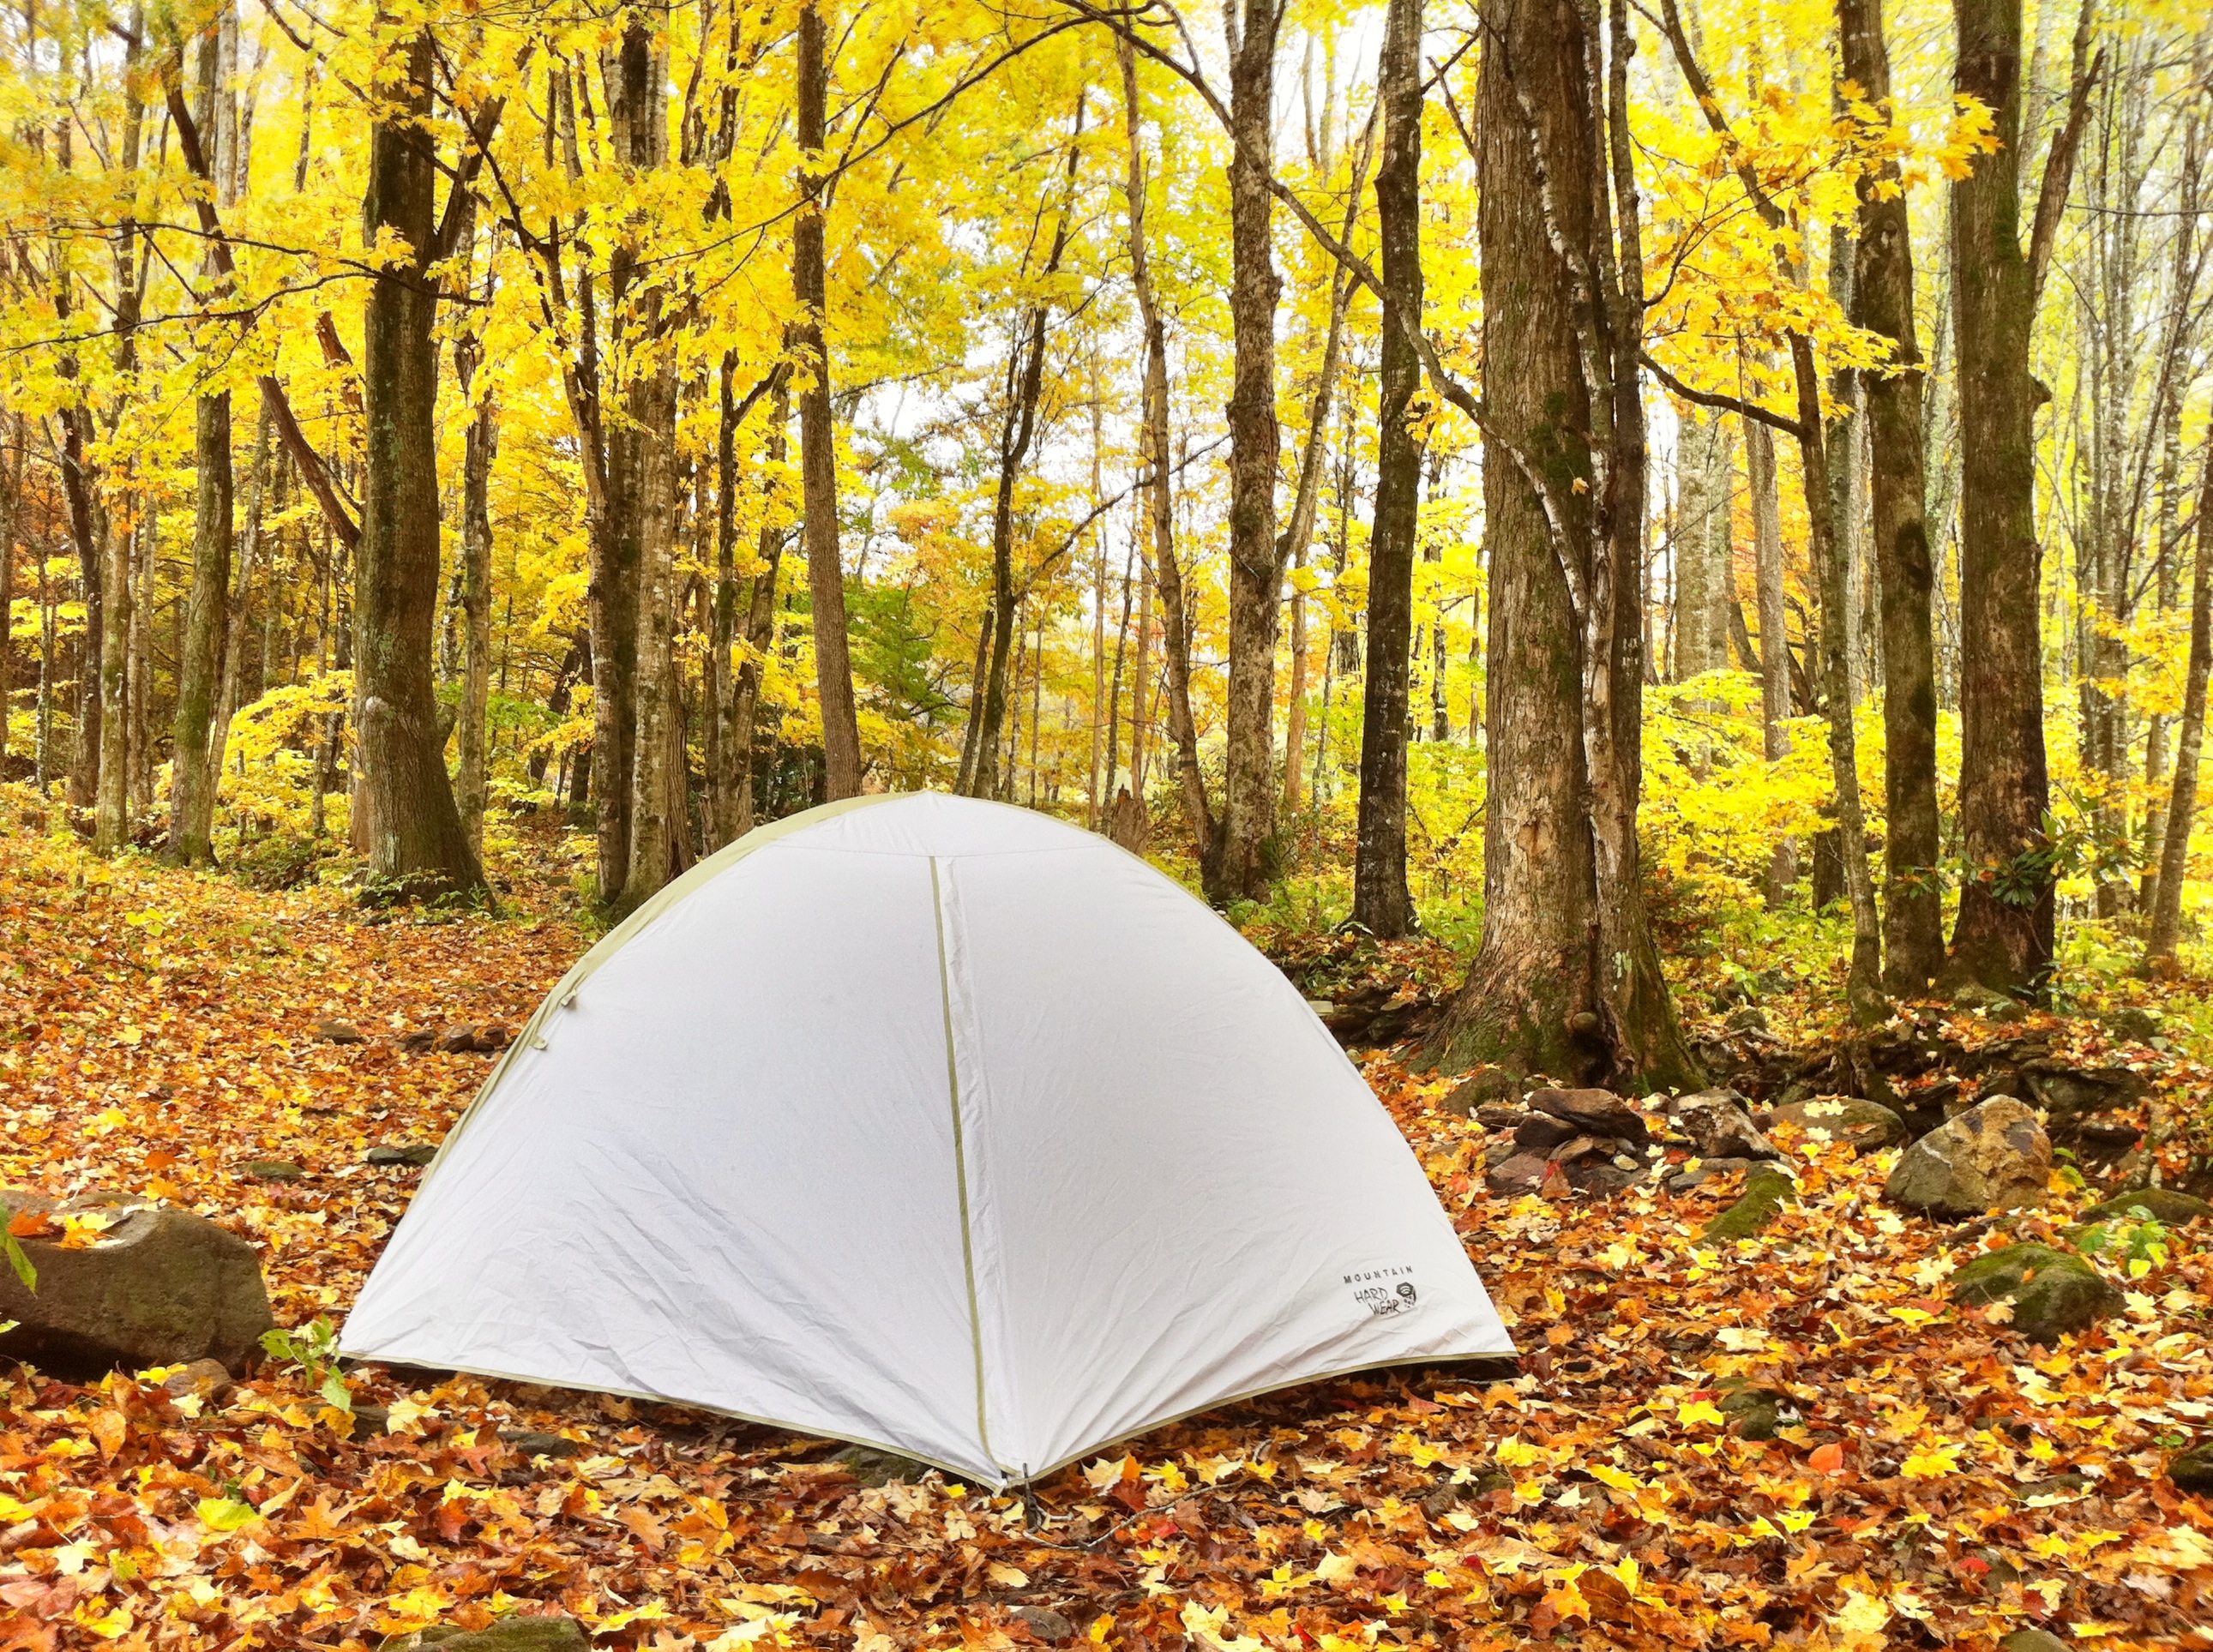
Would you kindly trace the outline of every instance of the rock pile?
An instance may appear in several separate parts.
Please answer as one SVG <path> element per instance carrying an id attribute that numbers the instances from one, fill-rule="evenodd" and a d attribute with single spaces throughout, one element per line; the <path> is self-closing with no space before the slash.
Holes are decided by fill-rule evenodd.
<path id="1" fill-rule="evenodd" d="M 1488 1129 L 1506 1137 L 1487 1153 L 1486 1183 L 1494 1193 L 1510 1194 L 1537 1192 L 1549 1186 L 1586 1192 L 1611 1192 L 1643 1180 L 1660 1151 L 1643 1118 L 1623 1099 L 1606 1090 L 1540 1088 L 1531 1093 L 1521 1106 L 1502 1100 L 1484 1102 L 1473 1109 L 1473 1116 Z"/>

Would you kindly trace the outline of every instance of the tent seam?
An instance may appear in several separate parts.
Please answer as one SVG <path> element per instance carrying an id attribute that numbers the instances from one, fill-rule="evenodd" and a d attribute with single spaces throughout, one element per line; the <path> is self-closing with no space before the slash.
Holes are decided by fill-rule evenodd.
<path id="1" fill-rule="evenodd" d="M 985 1457 L 995 1464 L 998 1461 L 989 1441 L 985 1386 L 985 1367 L 973 1254 L 972 1234 L 953 1010 L 951 977 L 939 862 L 935 855 L 930 856 L 934 924 L 938 955 L 954 1154 L 965 1281 L 969 1313 L 979 1444 Z"/>

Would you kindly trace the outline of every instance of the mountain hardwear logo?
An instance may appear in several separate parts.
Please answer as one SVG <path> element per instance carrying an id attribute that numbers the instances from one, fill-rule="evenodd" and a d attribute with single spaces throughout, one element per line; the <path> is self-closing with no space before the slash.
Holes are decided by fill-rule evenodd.
<path id="1" fill-rule="evenodd" d="M 1377 1283 L 1358 1285 L 1353 1292 L 1356 1300 L 1378 1317 L 1387 1317 L 1412 1313 L 1419 1303 L 1417 1288 L 1411 1281 L 1402 1280 L 1393 1285 Z M 1375 1274 L 1356 1276 L 1362 1279 L 1375 1278 Z M 1385 1272 L 1404 1271 L 1396 1269 L 1381 1271 Z"/>

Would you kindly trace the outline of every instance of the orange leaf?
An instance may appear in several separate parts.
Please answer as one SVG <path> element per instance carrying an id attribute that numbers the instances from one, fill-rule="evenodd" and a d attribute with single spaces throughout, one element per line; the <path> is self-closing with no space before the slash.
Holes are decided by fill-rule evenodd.
<path id="1" fill-rule="evenodd" d="M 1808 1466 L 1817 1472 L 1826 1475 L 1834 1474 L 1843 1467 L 1844 1460 L 1843 1448 L 1840 1443 L 1832 1442 L 1816 1449 L 1808 1459 Z"/>
<path id="2" fill-rule="evenodd" d="M 46 1210 L 26 1210 L 15 1214 L 9 1222 L 9 1233 L 17 1239 L 48 1237 L 64 1231 L 62 1226 Z"/>

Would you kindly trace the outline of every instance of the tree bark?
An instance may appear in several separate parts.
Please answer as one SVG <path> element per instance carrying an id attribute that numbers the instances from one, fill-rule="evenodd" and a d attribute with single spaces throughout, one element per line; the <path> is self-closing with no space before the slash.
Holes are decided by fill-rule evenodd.
<path id="1" fill-rule="evenodd" d="M 1273 703 L 1283 569 L 1277 539 L 1275 499 L 1281 441 L 1275 401 L 1275 319 L 1280 289 L 1271 245 L 1273 87 L 1283 0 L 1229 0 L 1224 14 L 1228 39 L 1232 157 L 1229 168 L 1232 282 L 1229 300 L 1235 359 L 1228 418 L 1231 442 L 1228 538 L 1228 678 L 1223 812 L 1201 867 L 1204 892 L 1216 904 L 1265 898 L 1275 875 L 1275 813 L 1277 798 L 1273 742 Z"/>
<path id="2" fill-rule="evenodd" d="M 773 640 L 777 582 L 786 536 L 783 530 L 767 521 L 765 511 L 756 544 L 759 569 L 753 577 L 745 634 L 745 653 L 737 670 L 729 741 L 729 760 L 736 765 L 737 781 L 735 813 L 730 829 L 733 838 L 752 830 L 755 823 L 753 751 L 763 665 Z M 789 377 L 780 373 L 774 381 L 765 455 L 773 470 L 780 470 L 787 457 L 787 432 L 790 418 Z"/>
<path id="3" fill-rule="evenodd" d="M 497 406 L 490 392 L 475 398 L 473 379 L 483 353 L 480 335 L 470 331 L 455 340 L 456 382 L 465 403 L 472 406 L 464 450 L 461 537 L 461 604 L 465 622 L 464 677 L 459 725 L 458 804 L 471 847 L 481 862 L 489 767 L 489 704 L 491 675 L 492 546 L 488 485 L 499 438 Z M 487 251 L 485 292 L 491 292 L 497 241 Z M 460 261 L 466 274 L 470 262 L 465 253 Z"/>
<path id="4" fill-rule="evenodd" d="M 1165 328 L 1152 285 L 1145 222 L 1147 188 L 1134 50 L 1125 40 L 1119 44 L 1128 149 L 1125 187 L 1131 279 L 1146 340 L 1141 462 L 1147 467 L 1151 538 L 1149 570 L 1161 600 L 1170 737 L 1177 748 L 1180 793 L 1202 862 L 1208 856 L 1216 830 L 1200 766 L 1190 692 L 1190 629 L 1174 541 L 1169 448 Z M 1141 614 L 1135 680 L 1131 768 L 1136 801 L 1143 802 L 1145 772 L 1143 731 L 1150 714 L 1147 674 L 1149 613 Z"/>
<path id="5" fill-rule="evenodd" d="M 440 256 L 435 221 L 436 169 L 425 124 L 430 107 L 432 46 L 425 32 L 403 43 L 385 73 L 392 108 L 372 125 L 363 228 L 369 239 L 392 230 L 402 249 L 397 265 L 381 271 L 370 284 L 364 324 L 365 484 L 358 562 L 356 654 L 366 793 L 372 821 L 369 860 L 374 890 L 381 896 L 412 899 L 481 890 L 483 875 L 460 820 L 444 763 L 442 732 L 432 678 L 432 643 L 439 589 L 440 543 L 436 438 L 437 290 L 428 271 Z"/>
<path id="6" fill-rule="evenodd" d="M 1413 573 L 1417 537 L 1423 442 L 1414 428 L 1423 369 L 1407 328 L 1386 326 L 1381 338 L 1378 470 L 1371 542 L 1357 832 L 1351 918 L 1381 939 L 1401 939 L 1418 927 L 1406 879 L 1406 808 Z M 1389 0 L 1379 68 L 1378 97 L 1382 107 L 1382 149 L 1375 182 L 1382 283 L 1399 314 L 1419 320 L 1424 290 L 1419 242 L 1423 0 Z"/>
<path id="7" fill-rule="evenodd" d="M 1498 368 L 1484 382 L 1486 547 L 1491 561 L 1491 658 L 1515 664 L 1488 677 L 1486 713 L 1491 773 L 1484 937 L 1466 984 L 1433 1037 L 1426 1054 L 1449 1070 L 1478 1061 L 1580 1081 L 1673 1087 L 1698 1081 L 1661 973 L 1644 899 L 1636 835 L 1643 660 L 1641 602 L 1647 454 L 1639 383 L 1644 272 L 1627 114 L 1627 52 L 1634 48 L 1624 0 L 1613 0 L 1604 27 L 1616 51 L 1591 33 L 1595 18 L 1570 0 L 1485 0 L 1477 127 L 1486 362 Z"/>
<path id="8" fill-rule="evenodd" d="M 1931 612 L 1932 573 L 1927 527 L 1922 364 L 1914 317 L 1913 270 L 1908 209 L 1895 161 L 1887 159 L 1860 179 L 1853 312 L 1855 323 L 1891 341 L 1893 352 L 1886 369 L 1862 375 L 1870 458 L 1874 551 L 1880 584 L 1883 669 L 1887 826 L 1883 984 L 1895 996 L 1923 991 L 1943 967 L 1942 903 L 1936 754 L 1937 711 Z M 1837 0 L 1843 68 L 1869 101 L 1889 116 L 1892 84 L 1880 0 Z"/>
<path id="9" fill-rule="evenodd" d="M 823 733 L 827 796 L 833 800 L 860 795 L 862 764 L 838 539 L 835 440 L 826 340 L 826 271 L 824 221 L 826 180 L 820 171 L 826 134 L 827 70 L 824 21 L 819 0 L 804 0 L 797 25 L 796 133 L 802 154 L 801 204 L 793 231 L 793 293 L 803 313 L 796 331 L 796 356 L 803 375 L 800 403 L 804 522 L 819 699 Z"/>
<path id="10" fill-rule="evenodd" d="M 2167 802 L 2161 862 L 2146 950 L 2146 963 L 2155 973 L 2173 973 L 2179 936 L 2181 899 L 2187 870 L 2189 838 L 2196 808 L 2210 675 L 2213 675 L 2213 455 L 2210 455 L 2198 503 L 2190 639 L 2184 704 L 2177 741 L 2173 784 Z"/>
<path id="11" fill-rule="evenodd" d="M 1946 978 L 2019 993 L 2040 994 L 2053 960 L 2057 882 L 2045 825 L 2050 794 L 2043 720 L 2039 546 L 2034 518 L 2034 409 L 2047 395 L 2029 372 L 2038 277 L 2020 241 L 2022 0 L 1954 0 L 1958 47 L 1954 90 L 1978 99 L 1993 113 L 1997 152 L 1979 156 L 1952 189 L 1954 269 L 1972 275 L 1953 282 L 1961 451 L 1960 693 L 1961 765 L 1957 808 L 1968 872 L 1961 890 Z M 2064 131 L 2045 172 L 2045 192 L 2063 200 L 2072 146 Z"/>
<path id="12" fill-rule="evenodd" d="M 625 399 L 629 495 L 637 560 L 633 695 L 635 710 L 629 814 L 629 855 L 620 895 L 609 904 L 616 911 L 632 909 L 668 882 L 680 859 L 686 824 L 681 814 L 682 716 L 674 679 L 674 643 L 676 605 L 674 555 L 677 487 L 675 364 L 663 334 L 663 295 L 658 276 L 641 274 L 643 223 L 631 223 L 609 265 L 613 290 L 631 326 Z M 612 141 L 618 165 L 640 186 L 668 162 L 667 44 L 656 26 L 668 14 L 657 9 L 631 12 L 604 70 Z"/>

